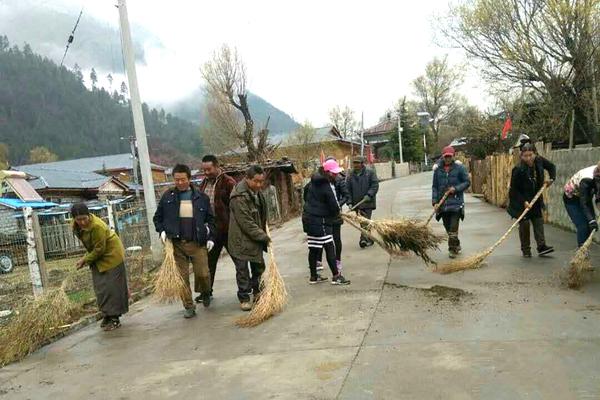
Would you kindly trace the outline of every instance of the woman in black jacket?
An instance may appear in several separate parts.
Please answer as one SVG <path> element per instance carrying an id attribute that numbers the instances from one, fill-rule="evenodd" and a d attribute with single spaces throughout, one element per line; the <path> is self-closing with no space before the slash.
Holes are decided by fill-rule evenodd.
<path id="1" fill-rule="evenodd" d="M 556 178 L 556 168 L 553 163 L 535 153 L 535 147 L 529 143 L 525 143 L 521 148 L 521 163 L 512 169 L 509 196 L 509 204 L 507 211 L 514 219 L 519 217 L 544 184 L 550 185 Z M 530 210 L 519 224 L 519 235 L 523 257 L 531 258 L 530 235 L 530 225 L 533 225 L 534 236 L 537 246 L 538 255 L 542 256 L 553 252 L 554 248 L 546 244 L 545 240 L 543 214 L 543 200 L 541 197 L 532 205 Z M 545 181 L 544 170 L 548 171 L 549 181 Z"/>
<path id="2" fill-rule="evenodd" d="M 317 273 L 317 264 L 320 252 L 324 250 L 327 261 L 333 276 L 331 283 L 335 285 L 346 285 L 351 283 L 339 273 L 336 263 L 336 251 L 333 236 L 333 227 L 340 215 L 340 207 L 336 196 L 334 182 L 341 169 L 336 161 L 330 159 L 311 177 L 311 181 L 304 187 L 304 205 L 302 219 L 304 232 L 306 233 L 309 251 L 308 258 L 311 277 L 309 283 L 314 284 L 328 280 Z"/>

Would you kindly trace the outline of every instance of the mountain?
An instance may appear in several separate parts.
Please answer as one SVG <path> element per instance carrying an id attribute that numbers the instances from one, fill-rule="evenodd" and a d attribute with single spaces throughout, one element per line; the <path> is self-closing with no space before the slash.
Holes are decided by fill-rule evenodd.
<path id="1" fill-rule="evenodd" d="M 34 53 L 28 44 L 23 47 L 11 46 L 6 35 L 0 38 L 0 142 L 8 146 L 10 163 L 17 165 L 26 163 L 30 149 L 40 146 L 46 147 L 61 159 L 129 152 L 128 137 L 134 133 L 129 103 L 124 93 L 109 93 L 103 88 L 85 88 L 81 71 L 72 71 L 58 66 L 55 62 Z M 203 151 L 198 125 L 174 116 L 162 110 L 151 108 L 144 104 L 143 108 L 146 128 L 151 149 L 151 156 L 155 162 L 168 163 L 191 160 L 201 155 Z"/>
<path id="2" fill-rule="evenodd" d="M 284 135 L 294 131 L 300 126 L 290 115 L 277 108 L 262 98 L 252 93 L 248 94 L 248 102 L 251 114 L 255 122 L 255 126 L 259 128 L 263 127 L 269 117 L 269 129 L 272 136 Z M 169 106 L 164 107 L 176 116 L 198 124 L 203 126 L 207 116 L 205 109 L 205 93 L 200 87 L 189 96 Z"/>

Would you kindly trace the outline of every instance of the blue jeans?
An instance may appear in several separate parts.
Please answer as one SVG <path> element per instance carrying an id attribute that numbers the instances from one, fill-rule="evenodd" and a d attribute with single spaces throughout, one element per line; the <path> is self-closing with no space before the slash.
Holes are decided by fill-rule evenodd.
<path id="1" fill-rule="evenodd" d="M 570 218 L 574 224 L 576 228 L 578 245 L 579 247 L 584 243 L 591 233 L 591 231 L 588 224 L 589 222 L 579 202 L 577 201 L 571 201 L 564 199 L 565 208 Z"/>

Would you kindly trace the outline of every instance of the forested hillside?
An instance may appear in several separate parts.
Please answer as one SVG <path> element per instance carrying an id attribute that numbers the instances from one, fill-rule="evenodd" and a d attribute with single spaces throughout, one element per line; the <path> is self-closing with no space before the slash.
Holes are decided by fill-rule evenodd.
<path id="1" fill-rule="evenodd" d="M 8 147 L 8 161 L 12 164 L 26 163 L 31 149 L 42 146 L 54 153 L 61 159 L 125 152 L 129 151 L 129 141 L 120 139 L 133 135 L 132 119 L 127 96 L 127 87 L 114 84 L 122 90 L 110 93 L 103 88 L 94 87 L 89 91 L 83 83 L 83 76 L 79 70 L 71 71 L 64 67 L 59 67 L 55 62 L 34 53 L 30 46 L 26 45 L 21 49 L 10 44 L 7 37 L 3 35 L 0 39 L 0 142 Z M 202 154 L 202 149 L 199 128 L 196 124 L 173 116 L 161 110 L 151 109 L 144 104 L 145 121 L 153 160 L 169 162 L 175 158 L 187 158 Z"/>

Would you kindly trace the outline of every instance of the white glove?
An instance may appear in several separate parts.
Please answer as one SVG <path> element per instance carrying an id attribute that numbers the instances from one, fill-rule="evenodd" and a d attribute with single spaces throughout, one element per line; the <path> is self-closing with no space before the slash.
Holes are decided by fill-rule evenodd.
<path id="1" fill-rule="evenodd" d="M 214 245 L 214 242 L 212 240 L 208 240 L 206 244 L 207 252 L 209 252 L 213 249 Z"/>
<path id="2" fill-rule="evenodd" d="M 166 243 L 167 238 L 165 230 L 164 232 L 163 230 L 160 234 L 161 242 L 162 240 L 163 244 Z"/>

